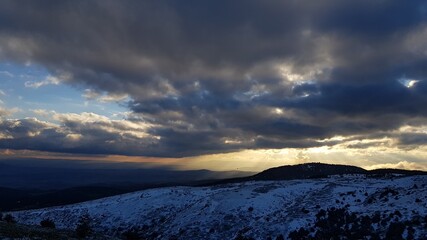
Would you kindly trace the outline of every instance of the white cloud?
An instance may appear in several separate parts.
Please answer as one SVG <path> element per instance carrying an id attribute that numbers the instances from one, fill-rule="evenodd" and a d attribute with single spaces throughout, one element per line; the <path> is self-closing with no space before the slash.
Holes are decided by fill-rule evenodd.
<path id="1" fill-rule="evenodd" d="M 22 111 L 18 108 L 7 108 L 0 106 L 0 118 L 2 117 L 9 116 L 17 112 Z"/>
<path id="2" fill-rule="evenodd" d="M 401 161 L 396 163 L 391 163 L 377 164 L 367 167 L 369 169 L 388 168 L 394 168 L 412 170 L 426 170 L 427 168 L 426 166 L 421 164 L 412 162 L 405 161 Z"/>
<path id="3" fill-rule="evenodd" d="M 43 109 L 34 109 L 30 111 L 34 112 L 33 113 L 39 116 L 46 117 L 50 116 L 50 115 L 55 113 L 54 111 L 50 111 Z"/>
<path id="4" fill-rule="evenodd" d="M 0 89 L 0 98 L 5 96 L 6 96 L 6 93 Z M 0 99 L 0 105 L 4 104 L 4 102 Z"/>
<path id="5" fill-rule="evenodd" d="M 43 86 L 50 85 L 58 85 L 63 81 L 67 80 L 71 78 L 71 75 L 69 74 L 62 74 L 58 76 L 56 76 L 48 75 L 44 80 L 40 81 L 29 81 L 25 82 L 25 87 L 32 88 L 39 88 Z"/>
<path id="6" fill-rule="evenodd" d="M 8 77 L 14 77 L 14 74 L 13 74 L 8 71 L 0 71 L 0 74 Z"/>
<path id="7" fill-rule="evenodd" d="M 32 88 L 38 88 L 47 85 L 58 85 L 60 82 L 59 78 L 50 75 L 46 77 L 45 80 L 37 82 L 33 81 L 29 81 L 25 82 L 25 87 Z"/>
<path id="8" fill-rule="evenodd" d="M 102 94 L 93 90 L 87 88 L 81 96 L 88 100 L 95 100 L 102 103 L 113 102 L 119 102 L 125 100 L 129 98 L 129 95 L 127 94 Z"/>

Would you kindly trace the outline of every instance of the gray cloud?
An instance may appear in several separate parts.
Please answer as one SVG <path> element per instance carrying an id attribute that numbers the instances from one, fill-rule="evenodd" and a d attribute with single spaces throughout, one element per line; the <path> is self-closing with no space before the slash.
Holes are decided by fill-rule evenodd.
<path id="1" fill-rule="evenodd" d="M 322 145 L 317 141 L 338 135 L 349 136 L 356 134 L 370 135 L 392 131 L 418 117 L 425 117 L 427 68 L 427 6 L 425 1 L 415 0 L 409 3 L 390 0 L 372 2 L 367 0 L 350 2 L 330 0 L 320 2 L 306 1 L 210 1 L 161 1 L 1 1 L 0 6 L 0 58 L 6 61 L 31 62 L 44 66 L 57 76 L 68 76 L 61 81 L 97 94 L 104 93 L 114 98 L 129 96 L 128 107 L 135 113 L 127 120 L 148 123 L 147 129 L 132 129 L 148 133 L 144 138 L 105 131 L 100 123 L 93 127 L 63 119 L 63 128 L 82 135 L 81 146 L 68 143 L 65 135 L 56 128 L 42 131 L 35 139 L 50 150 L 101 153 L 114 153 L 165 156 L 185 156 L 253 148 L 311 147 Z M 421 81 L 409 88 L 396 81 L 403 76 Z M 12 140 L 2 140 L 14 148 L 30 148 L 31 144 Z M 34 129 L 39 126 L 27 120 L 24 125 Z M 38 144 L 31 149 L 43 149 Z M 116 125 L 111 127 L 118 130 L 124 130 Z M 92 150 L 83 147 L 88 145 L 94 146 Z M 59 141 L 49 141 L 50 136 Z"/>
<path id="2" fill-rule="evenodd" d="M 16 120 L 0 120 L 0 147 L 8 149 L 23 149 L 47 151 L 70 153 L 99 154 L 158 155 L 155 145 L 157 138 L 144 133 L 146 126 L 144 123 L 132 122 L 125 120 L 111 120 L 95 114 L 84 113 L 80 114 L 54 114 L 54 118 L 59 121 L 59 125 L 31 118 Z"/>

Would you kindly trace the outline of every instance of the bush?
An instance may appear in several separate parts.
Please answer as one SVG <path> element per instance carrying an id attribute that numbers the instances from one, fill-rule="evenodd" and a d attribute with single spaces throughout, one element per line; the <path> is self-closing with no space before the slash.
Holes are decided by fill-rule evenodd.
<path id="1" fill-rule="evenodd" d="M 293 240 L 306 239 L 308 238 L 309 233 L 310 232 L 303 228 L 298 229 L 300 230 L 295 230 L 289 233 L 289 239 Z M 282 239 L 284 239 L 283 237 Z"/>
<path id="2" fill-rule="evenodd" d="M 131 228 L 133 229 L 130 229 L 124 232 L 123 235 L 124 239 L 129 240 L 136 240 L 143 239 L 138 235 L 140 235 L 137 229 Z"/>
<path id="3" fill-rule="evenodd" d="M 44 228 L 55 228 L 55 224 L 53 220 L 49 219 L 45 219 L 40 222 L 40 226 Z"/>
<path id="4" fill-rule="evenodd" d="M 292 240 L 299 239 L 315 240 L 320 239 L 366 239 L 377 240 L 382 239 L 401 240 L 406 239 L 410 240 L 417 238 L 416 230 L 416 226 L 420 227 L 424 224 L 427 228 L 427 216 L 423 217 L 418 215 L 412 216 L 412 220 L 399 221 L 399 216 L 403 215 L 397 210 L 393 213 L 388 214 L 377 212 L 372 215 L 359 215 L 344 208 L 331 208 L 326 210 L 321 209 L 316 215 L 316 219 L 314 223 L 314 227 L 307 226 L 293 231 L 289 233 L 288 238 Z M 373 225 L 378 225 L 374 229 Z"/>
<path id="5" fill-rule="evenodd" d="M 84 238 L 90 235 L 92 231 L 92 230 L 90 226 L 90 219 L 88 215 L 84 215 L 82 216 L 81 216 L 77 224 L 76 229 L 75 231 L 78 238 Z"/>
<path id="6" fill-rule="evenodd" d="M 316 221 L 312 230 L 310 230 L 303 228 L 290 232 L 288 237 L 293 240 L 298 239 L 372 239 L 376 239 L 372 230 L 372 219 L 368 216 L 362 216 L 358 217 L 355 213 L 350 213 L 344 208 L 331 208 L 326 211 L 322 209 L 316 214 Z M 310 232 L 314 232 L 314 236 L 309 236 Z"/>
<path id="7" fill-rule="evenodd" d="M 402 235 L 405 229 L 405 225 L 403 223 L 399 222 L 394 222 L 390 224 L 386 234 L 386 239 L 403 239 Z"/>
<path id="8" fill-rule="evenodd" d="M 276 239 L 277 240 L 284 240 L 284 236 L 281 234 L 277 236 Z"/>
<path id="9" fill-rule="evenodd" d="M 305 208 L 302 208 L 301 210 L 304 214 L 308 214 L 309 212 L 310 211 Z"/>
<path id="10" fill-rule="evenodd" d="M 254 240 L 254 238 L 245 236 L 241 234 L 239 234 L 233 239 L 236 240 Z"/>
<path id="11" fill-rule="evenodd" d="M 4 221 L 8 223 L 13 223 L 11 224 L 16 223 L 16 221 L 14 217 L 10 214 L 7 214 L 6 216 L 5 214 Z"/>

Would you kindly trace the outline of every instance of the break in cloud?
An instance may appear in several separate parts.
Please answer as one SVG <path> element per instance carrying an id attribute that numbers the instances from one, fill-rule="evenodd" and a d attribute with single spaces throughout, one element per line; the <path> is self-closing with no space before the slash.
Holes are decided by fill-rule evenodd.
<path id="1" fill-rule="evenodd" d="M 1 120 L 1 132 L 0 147 L 4 148 L 86 153 L 105 153 L 176 157 L 264 148 L 304 148 L 334 145 L 349 141 L 348 147 L 365 148 L 379 144 L 387 137 L 391 147 L 413 148 L 427 143 L 425 120 L 427 115 L 427 3 L 421 0 L 405 1 L 381 0 L 341 1 L 337 0 L 311 1 L 146 1 L 4 1 L 0 2 L 0 58 L 5 61 L 39 64 L 52 72 L 52 79 L 28 85 L 39 87 L 59 81 L 85 90 L 84 97 L 104 101 L 121 101 L 129 99 L 127 106 L 131 112 L 125 120 L 115 121 L 86 113 L 71 115 L 52 114 L 52 124 L 35 119 Z M 373 139 L 367 143 L 349 144 L 360 139 Z"/>

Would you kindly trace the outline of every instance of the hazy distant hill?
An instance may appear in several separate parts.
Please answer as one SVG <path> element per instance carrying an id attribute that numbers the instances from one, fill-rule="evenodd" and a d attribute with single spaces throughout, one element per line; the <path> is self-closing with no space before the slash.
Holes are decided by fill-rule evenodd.
<path id="1" fill-rule="evenodd" d="M 268 169 L 248 178 L 254 180 L 281 180 L 300 179 L 304 179 L 321 177 L 325 177 L 329 175 L 346 174 L 361 174 L 368 173 L 368 171 L 362 168 L 354 166 L 344 165 L 338 165 L 318 163 L 308 163 L 306 164 L 290 165 L 273 168 Z"/>
<path id="2" fill-rule="evenodd" d="M 135 163 L 114 163 L 91 161 L 69 160 L 14 159 L 16 160 L 0 160 L 0 187 L 20 189 L 56 190 L 61 189 L 85 186 L 98 186 L 103 187 L 118 186 L 141 185 L 178 184 L 213 179 L 222 179 L 235 177 L 248 176 L 254 174 L 253 172 L 231 171 L 188 170 L 177 170 L 172 168 L 160 167 L 150 167 Z"/>
<path id="3" fill-rule="evenodd" d="M 355 174 L 364 174 L 369 177 L 378 175 L 379 176 L 390 174 L 401 174 L 410 176 L 415 175 L 427 175 L 427 172 L 423 171 L 396 169 L 384 169 L 366 170 L 362 168 L 354 166 L 334 164 L 314 163 L 304 163 L 306 164 L 287 165 L 268 169 L 252 176 L 220 180 L 216 182 L 207 184 L 205 185 L 210 185 L 232 183 L 251 181 L 281 180 L 305 179 L 326 177 L 332 175 Z"/>
<path id="4" fill-rule="evenodd" d="M 368 171 L 369 174 L 372 175 L 378 175 L 391 174 L 395 174 L 412 175 L 427 175 L 427 171 L 413 170 L 396 169 L 392 169 L 386 168 L 388 169 L 376 169 Z"/>
<path id="5" fill-rule="evenodd" d="M 104 187 L 89 186 L 87 187 L 81 187 L 69 188 L 61 190 L 40 190 L 32 189 L 26 190 L 6 188 L 0 187 L 0 211 L 27 209 L 32 209 L 53 206 L 76 203 L 100 198 L 110 196 L 121 194 L 132 191 L 144 189 L 143 188 L 131 189 Z"/>

